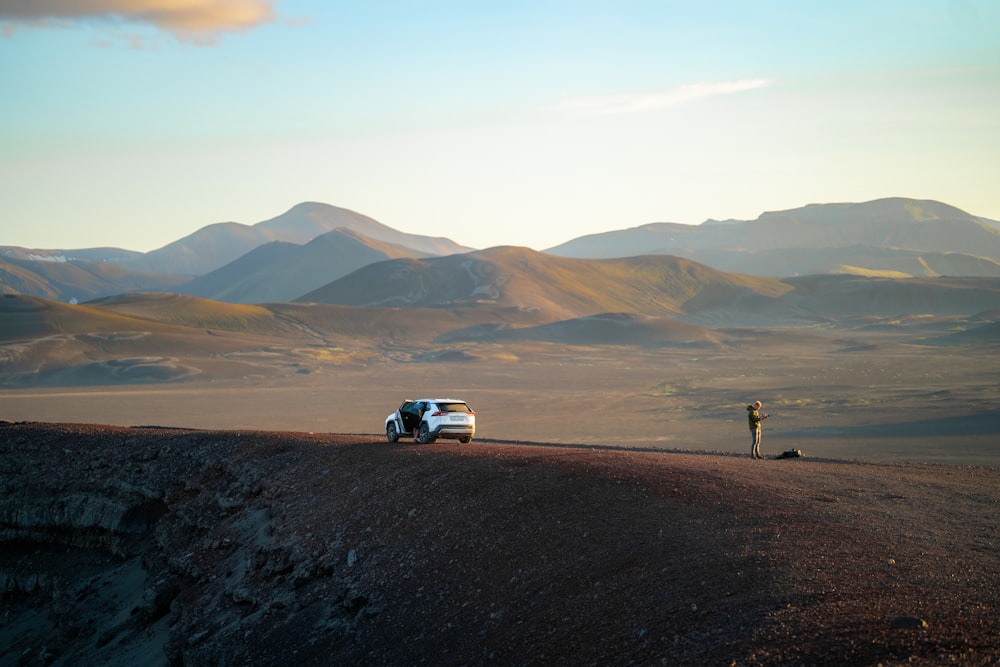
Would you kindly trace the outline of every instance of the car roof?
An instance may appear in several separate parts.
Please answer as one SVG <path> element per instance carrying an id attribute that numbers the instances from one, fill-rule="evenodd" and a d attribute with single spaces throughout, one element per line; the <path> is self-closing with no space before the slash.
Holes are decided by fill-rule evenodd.
<path id="1" fill-rule="evenodd" d="M 460 399 L 450 398 L 420 398 L 418 399 L 407 399 L 407 401 L 412 402 L 448 402 L 465 403 L 465 401 Z"/>

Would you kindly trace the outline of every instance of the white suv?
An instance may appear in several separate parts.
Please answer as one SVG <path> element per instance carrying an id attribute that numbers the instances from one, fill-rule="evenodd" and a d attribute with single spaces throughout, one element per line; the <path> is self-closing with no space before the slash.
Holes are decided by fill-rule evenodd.
<path id="1" fill-rule="evenodd" d="M 402 436 L 412 435 L 416 431 L 416 440 L 424 444 L 432 443 L 439 438 L 456 439 L 463 443 L 470 443 L 475 433 L 475 412 L 463 401 L 455 399 L 422 399 L 412 400 L 406 399 L 395 412 L 385 418 L 385 429 L 387 440 L 394 444 Z"/>

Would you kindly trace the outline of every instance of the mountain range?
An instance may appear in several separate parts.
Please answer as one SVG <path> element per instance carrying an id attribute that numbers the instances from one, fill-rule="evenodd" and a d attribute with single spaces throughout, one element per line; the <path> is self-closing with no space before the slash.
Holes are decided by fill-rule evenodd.
<path id="1" fill-rule="evenodd" d="M 318 277 L 330 281 L 368 262 L 402 256 L 420 257 L 466 252 L 472 249 L 445 238 L 400 232 L 352 210 L 306 201 L 278 216 L 253 225 L 230 222 L 211 224 L 161 248 L 145 253 L 116 248 L 40 249 L 0 246 L 0 292 L 24 294 L 66 301 L 83 301 L 121 293 L 141 291 L 170 291 L 241 303 L 290 299 L 323 284 L 314 282 Z M 286 275 L 293 269 L 299 276 Z"/>
<path id="2" fill-rule="evenodd" d="M 0 291 L 64 301 L 85 301 L 117 294 L 146 291 L 170 292 L 234 303 L 329 301 L 346 304 L 422 306 L 450 303 L 490 303 L 520 307 L 550 307 L 576 313 L 575 305 L 546 294 L 546 287 L 577 260 L 608 260 L 664 255 L 689 260 L 673 269 L 691 274 L 710 268 L 744 277 L 726 279 L 738 282 L 749 276 L 783 278 L 821 274 L 845 274 L 871 278 L 1000 277 L 1000 224 L 937 201 L 891 198 L 856 204 L 814 204 L 786 211 L 764 213 L 755 220 L 709 220 L 698 226 L 664 222 L 580 237 L 537 254 L 498 248 L 484 263 L 481 253 L 450 239 L 399 232 L 362 214 L 321 203 L 303 203 L 278 216 L 250 226 L 231 222 L 210 225 L 148 254 L 113 248 L 61 250 L 0 247 Z M 624 286 L 588 298 L 612 311 L 635 311 L 636 303 L 620 300 Z M 641 260 L 627 271 L 622 263 L 594 264 L 594 270 L 634 283 Z M 671 309 L 662 304 L 651 310 L 667 312 Z"/>
<path id="3" fill-rule="evenodd" d="M 974 216 L 956 208 L 936 201 L 890 198 L 855 204 L 816 204 L 786 211 L 764 213 L 754 221 L 709 221 L 697 226 L 662 223 L 580 237 L 547 250 L 552 254 L 573 257 L 601 258 L 634 256 L 640 254 L 669 254 L 685 257 L 720 269 L 756 275 L 787 276 L 826 273 L 853 273 L 862 275 L 911 276 L 959 275 L 1000 276 L 1000 229 L 995 221 Z"/>
<path id="4" fill-rule="evenodd" d="M 304 244 L 325 233 L 340 229 L 354 232 L 376 241 L 410 248 L 414 252 L 433 255 L 448 254 L 471 250 L 448 239 L 400 232 L 364 215 L 342 208 L 320 203 L 306 202 L 297 205 L 281 215 L 251 226 L 230 222 L 210 225 L 164 247 L 139 256 L 132 256 L 118 263 L 138 271 L 165 273 L 179 273 L 196 276 L 204 275 L 238 259 L 259 246 L 273 242 Z"/>

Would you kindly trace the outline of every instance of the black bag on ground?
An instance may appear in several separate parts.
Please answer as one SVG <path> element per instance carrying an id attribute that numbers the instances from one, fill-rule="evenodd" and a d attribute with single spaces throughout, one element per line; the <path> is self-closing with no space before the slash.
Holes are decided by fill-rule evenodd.
<path id="1" fill-rule="evenodd" d="M 781 453 L 777 458 L 781 459 L 786 458 L 797 458 L 803 456 L 802 451 L 798 449 L 792 449 Z"/>

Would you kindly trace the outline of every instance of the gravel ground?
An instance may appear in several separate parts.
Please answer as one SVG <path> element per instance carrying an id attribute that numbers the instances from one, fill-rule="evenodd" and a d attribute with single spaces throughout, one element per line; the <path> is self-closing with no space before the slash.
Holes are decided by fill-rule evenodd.
<path id="1" fill-rule="evenodd" d="M 0 665 L 263 665 L 268 664 L 495 665 L 990 665 L 1000 663 L 1000 526 L 1000 469 L 989 468 L 798 459 L 756 461 L 738 456 L 492 441 L 387 444 L 380 436 L 133 428 L 73 424 L 2 423 L 0 427 L 0 571 L 3 623 L 0 627 Z"/>

